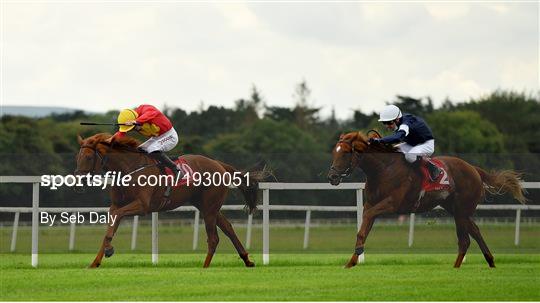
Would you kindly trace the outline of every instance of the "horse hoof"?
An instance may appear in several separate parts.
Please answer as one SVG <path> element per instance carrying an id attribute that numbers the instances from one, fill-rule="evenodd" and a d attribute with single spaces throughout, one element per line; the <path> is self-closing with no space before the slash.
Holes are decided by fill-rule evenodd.
<path id="1" fill-rule="evenodd" d="M 355 263 L 353 263 L 349 262 L 343 267 L 346 269 L 348 269 L 353 267 L 357 264 Z"/>
<path id="2" fill-rule="evenodd" d="M 100 263 L 93 263 L 87 267 L 90 269 L 97 268 L 100 266 Z"/>
<path id="3" fill-rule="evenodd" d="M 251 262 L 252 261 L 248 261 L 246 262 L 245 263 L 246 267 L 255 267 L 255 263 Z"/>
<path id="4" fill-rule="evenodd" d="M 114 247 L 110 246 L 112 247 L 106 247 L 104 250 L 104 254 L 106 258 L 107 258 L 111 257 L 114 253 Z"/>

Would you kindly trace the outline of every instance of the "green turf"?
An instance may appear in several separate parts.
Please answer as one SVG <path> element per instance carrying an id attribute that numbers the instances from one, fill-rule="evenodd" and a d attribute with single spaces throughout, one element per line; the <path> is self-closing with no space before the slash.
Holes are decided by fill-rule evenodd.
<path id="1" fill-rule="evenodd" d="M 135 254 L 130 251 L 131 228 L 129 224 L 123 224 L 113 242 L 117 253 L 110 259 L 106 259 L 101 268 L 94 270 L 84 269 L 92 260 L 104 233 L 104 226 L 77 226 L 75 253 L 67 253 L 69 227 L 40 228 L 39 269 L 30 268 L 30 228 L 20 228 L 16 253 L 8 253 L 11 236 L 11 227 L 0 227 L 0 300 L 85 300 L 89 301 L 128 300 L 164 301 L 267 300 L 355 300 L 413 301 L 418 300 L 540 300 L 540 224 L 522 224 L 520 246 L 514 246 L 514 226 L 510 224 L 481 224 L 480 228 L 496 259 L 497 269 L 488 268 L 474 240 L 465 264 L 458 270 L 452 268 L 457 248 L 453 224 L 431 223 L 417 223 L 415 231 L 415 243 L 411 248 L 407 246 L 408 226 L 376 224 L 366 244 L 367 263 L 347 271 L 342 268 L 354 246 L 356 225 L 313 226 L 311 230 L 310 247 L 302 252 L 304 227 L 271 227 L 271 265 L 262 267 L 260 255 L 254 254 L 253 259 L 257 264 L 257 268 L 244 268 L 227 238 L 222 233 L 217 253 L 210 269 L 201 269 L 206 245 L 204 229 L 200 231 L 199 248 L 194 254 L 191 249 L 193 230 L 188 226 L 182 227 L 161 222 L 159 234 L 160 263 L 154 267 L 150 261 L 150 229 L 147 223 L 140 227 L 138 245 Z M 261 227 L 253 229 L 251 252 L 259 253 L 261 249 Z M 245 241 L 245 227 L 234 226 L 241 240 Z"/>
<path id="2" fill-rule="evenodd" d="M 460 270 L 452 268 L 455 254 L 367 254 L 366 263 L 346 271 L 342 266 L 349 256 L 344 254 L 271 254 L 271 264 L 263 267 L 257 254 L 253 258 L 257 263 L 256 268 L 244 268 L 237 256 L 230 254 L 216 254 L 211 269 L 200 268 L 205 254 L 161 254 L 159 266 L 152 266 L 148 254 L 118 254 L 105 261 L 100 269 L 84 269 L 93 256 L 89 254 L 40 254 L 40 268 L 34 269 L 29 266 L 30 255 L 16 254 L 1 254 L 0 259 L 0 300 L 16 301 L 21 300 L 105 301 L 114 300 L 188 301 L 303 300 L 329 300 L 333 301 L 350 300 L 379 300 L 390 301 L 443 300 L 502 301 L 507 300 L 540 301 L 540 256 L 534 254 L 508 255 L 496 255 L 497 268 L 489 269 L 480 254 L 470 254 Z"/>

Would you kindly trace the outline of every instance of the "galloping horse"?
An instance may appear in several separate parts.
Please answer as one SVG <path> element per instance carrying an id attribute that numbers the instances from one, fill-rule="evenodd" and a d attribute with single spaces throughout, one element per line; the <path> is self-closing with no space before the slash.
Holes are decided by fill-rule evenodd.
<path id="1" fill-rule="evenodd" d="M 345 268 L 349 268 L 358 264 L 358 256 L 364 252 L 364 244 L 376 217 L 388 213 L 398 213 L 402 214 L 426 212 L 439 205 L 454 216 L 458 241 L 458 255 L 453 267 L 459 268 L 470 244 L 469 234 L 475 239 L 490 267 L 495 267 L 494 259 L 478 228 L 472 217 L 478 204 L 485 195 L 485 190 L 493 194 L 511 193 L 515 199 L 522 203 L 526 202 L 523 189 L 520 184 L 520 174 L 510 170 L 489 173 L 456 157 L 435 157 L 446 166 L 448 175 L 454 180 L 453 189 L 447 192 L 431 192 L 421 195 L 422 174 L 405 161 L 404 156 L 395 146 L 376 143 L 369 144 L 367 136 L 360 132 L 352 132 L 340 136 L 333 153 L 333 162 L 328 174 L 328 179 L 332 185 L 337 185 L 357 167 L 363 170 L 367 178 L 365 190 L 367 195 L 367 201 L 364 205 L 363 220 L 357 235 L 355 251 Z M 378 133 L 373 135 L 380 137 Z"/>
<path id="2" fill-rule="evenodd" d="M 108 227 L 106 234 L 96 257 L 89 267 L 94 268 L 100 266 L 103 256 L 110 257 L 115 252 L 111 242 L 122 218 L 126 216 L 142 215 L 154 212 L 174 209 L 186 203 L 190 203 L 200 211 L 204 220 L 207 234 L 208 250 L 204 264 L 205 268 L 209 266 L 219 241 L 216 225 L 228 236 L 247 267 L 253 267 L 254 263 L 250 260 L 246 251 L 236 235 L 231 224 L 220 211 L 228 192 L 228 187 L 222 184 L 205 186 L 183 186 L 179 188 L 174 188 L 166 200 L 164 196 L 167 186 L 142 186 L 131 182 L 130 186 L 112 186 L 110 191 L 111 203 L 109 214 L 117 217 L 113 225 Z M 107 171 L 114 171 L 132 175 L 132 180 L 141 175 L 152 176 L 159 176 L 161 171 L 156 162 L 145 153 L 136 150 L 140 143 L 135 139 L 128 137 L 117 139 L 110 143 L 106 142 L 110 134 L 100 133 L 85 139 L 78 136 L 80 150 L 77 156 L 77 169 L 75 174 L 95 174 Z M 198 155 L 186 155 L 182 157 L 194 171 L 202 174 L 206 172 L 223 174 L 227 172 L 231 174 L 238 171 L 233 167 L 222 162 Z M 257 203 L 258 182 L 261 175 L 257 172 L 253 172 L 249 177 L 242 177 L 242 182 L 238 187 L 244 195 L 246 206 L 251 213 L 255 210 Z"/>

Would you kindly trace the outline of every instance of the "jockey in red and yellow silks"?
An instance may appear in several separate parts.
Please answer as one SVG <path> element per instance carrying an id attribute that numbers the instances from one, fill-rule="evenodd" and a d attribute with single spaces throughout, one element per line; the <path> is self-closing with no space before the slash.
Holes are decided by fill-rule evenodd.
<path id="1" fill-rule="evenodd" d="M 128 131 L 135 130 L 149 139 L 140 145 L 139 148 L 147 152 L 153 158 L 157 160 L 166 166 L 172 169 L 175 174 L 181 173 L 180 168 L 164 153 L 173 149 L 178 144 L 178 135 L 168 118 L 155 107 L 151 105 L 144 104 L 134 109 L 125 109 L 120 112 L 117 120 L 120 125 L 118 132 L 114 134 L 111 140 L 125 136 Z"/>

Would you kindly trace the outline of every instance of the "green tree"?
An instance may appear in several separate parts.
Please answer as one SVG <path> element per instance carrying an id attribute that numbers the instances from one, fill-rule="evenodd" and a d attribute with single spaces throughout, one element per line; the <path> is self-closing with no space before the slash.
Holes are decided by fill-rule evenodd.
<path id="1" fill-rule="evenodd" d="M 467 103 L 457 105 L 455 109 L 462 110 L 473 110 L 481 114 L 481 116 L 490 121 L 504 134 L 506 148 L 509 152 L 516 153 L 530 152 L 533 153 L 540 153 L 540 112 L 540 101 L 537 97 L 529 96 L 524 93 L 520 93 L 509 91 L 496 91 L 488 95 Z"/>
<path id="2" fill-rule="evenodd" d="M 463 111 L 445 112 L 439 111 L 428 116 L 427 120 L 434 133 L 436 140 L 436 146 L 439 152 L 444 153 L 501 153 L 505 151 L 504 146 L 504 138 L 495 125 L 489 121 L 481 117 L 478 113 L 471 111 Z"/>
<path id="3" fill-rule="evenodd" d="M 250 95 L 250 99 L 240 99 L 235 102 L 235 110 L 239 118 L 239 123 L 246 125 L 250 125 L 259 119 L 259 113 L 262 109 L 263 105 L 263 99 L 261 94 L 254 84 L 251 89 Z"/>
<path id="4" fill-rule="evenodd" d="M 293 95 L 293 99 L 295 100 L 295 106 L 293 110 L 295 123 L 300 129 L 307 130 L 318 124 L 319 120 L 319 115 L 320 108 L 311 107 L 309 103 L 310 102 L 311 90 L 308 86 L 305 80 L 304 80 L 295 87 L 295 91 Z"/>
<path id="5" fill-rule="evenodd" d="M 279 122 L 268 119 L 262 119 L 253 124 L 250 128 L 245 128 L 238 132 L 221 135 L 207 143 L 204 148 L 208 154 L 214 155 L 221 159 L 232 162 L 241 167 L 246 167 L 262 159 L 266 160 L 275 172 L 277 177 L 281 180 L 304 180 L 312 178 L 320 172 L 320 164 L 325 166 L 329 163 L 323 159 L 327 152 L 322 145 L 317 143 L 313 137 L 292 124 L 285 122 Z"/>

